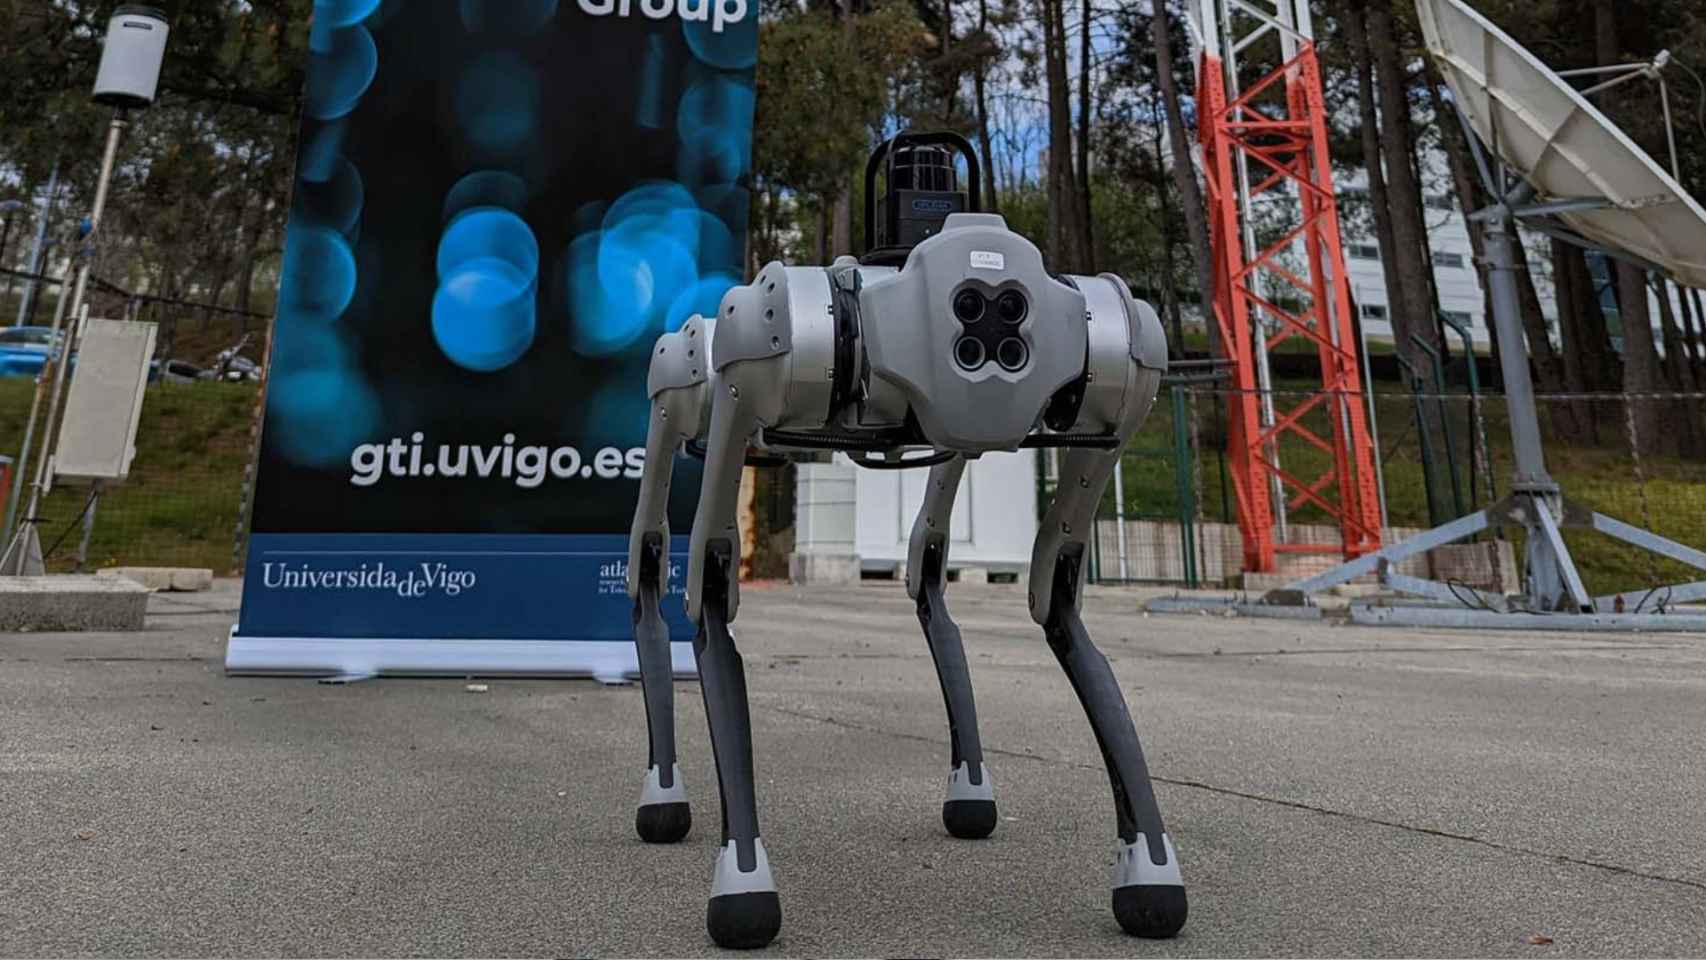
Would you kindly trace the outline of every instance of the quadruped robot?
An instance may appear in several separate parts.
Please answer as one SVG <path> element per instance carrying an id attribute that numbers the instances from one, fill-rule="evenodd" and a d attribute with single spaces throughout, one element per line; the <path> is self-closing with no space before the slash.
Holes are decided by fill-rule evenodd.
<path id="1" fill-rule="evenodd" d="M 912 530 L 905 576 L 947 701 L 951 762 L 941 818 L 950 835 L 969 839 L 989 837 L 998 822 L 991 775 L 984 761 L 962 637 L 943 603 L 950 514 L 967 458 L 1025 447 L 1063 447 L 1057 496 L 1042 519 L 1029 566 L 1029 607 L 1088 715 L 1111 780 L 1118 834 L 1111 906 L 1123 930 L 1136 936 L 1171 937 L 1186 922 L 1187 902 L 1175 850 L 1164 829 L 1133 721 L 1108 663 L 1086 634 L 1079 612 L 1091 525 L 1120 449 L 1150 411 L 1167 361 L 1158 315 L 1116 276 L 1055 276 L 1032 243 L 980 208 L 980 172 L 970 143 L 954 134 L 903 134 L 877 148 L 865 172 L 865 255 L 820 267 L 767 265 L 752 283 L 729 290 L 714 317 L 694 316 L 653 348 L 647 388 L 651 402 L 645 466 L 631 535 L 628 574 L 651 749 L 635 825 L 642 840 L 666 844 L 686 837 L 692 820 L 675 750 L 669 640 L 659 607 L 669 569 L 667 504 L 674 456 L 683 447 L 706 461 L 687 565 L 686 600 L 722 801 L 722 836 L 707 911 L 708 933 L 722 947 L 764 947 L 781 929 L 780 901 L 758 822 L 745 676 L 729 625 L 739 612 L 737 490 L 747 457 L 782 451 L 844 451 L 861 467 L 931 469 L 923 504 Z M 968 164 L 968 191 L 958 190 L 955 152 Z M 878 170 L 887 171 L 882 216 L 875 209 Z"/>

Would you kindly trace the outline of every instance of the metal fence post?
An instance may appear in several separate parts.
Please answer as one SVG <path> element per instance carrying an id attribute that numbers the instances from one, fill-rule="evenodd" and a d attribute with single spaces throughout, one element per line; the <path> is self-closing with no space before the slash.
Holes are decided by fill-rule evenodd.
<path id="1" fill-rule="evenodd" d="M 1187 409 L 1185 387 L 1175 384 L 1170 390 L 1174 435 L 1176 500 L 1181 533 L 1181 545 L 1184 579 L 1188 588 L 1194 589 L 1199 586 L 1199 572 L 1194 528 L 1195 508 L 1191 445 L 1185 422 Z"/>

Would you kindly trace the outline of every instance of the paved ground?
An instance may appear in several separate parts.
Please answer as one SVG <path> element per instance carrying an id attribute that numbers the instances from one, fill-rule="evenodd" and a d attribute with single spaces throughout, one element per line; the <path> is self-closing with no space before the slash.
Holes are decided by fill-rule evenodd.
<path id="1" fill-rule="evenodd" d="M 891 583 L 805 594 L 790 586 L 747 591 L 739 627 L 753 693 L 763 829 L 783 892 L 785 924 L 775 952 L 804 955 L 1706 955 L 1706 639 L 1668 636 L 1467 635 L 1200 617 L 1142 617 L 1134 593 L 1092 591 L 1087 620 L 1126 686 L 1191 890 L 1191 919 L 1182 938 L 1161 944 L 1123 938 L 1107 909 L 1113 830 L 1105 777 L 1083 716 L 1013 587 L 953 587 L 949 599 L 965 630 L 1003 821 L 991 841 L 951 841 L 937 821 L 947 748 L 936 680 L 905 595 Z M 481 695 L 454 681 L 385 680 L 338 688 L 294 679 L 225 679 L 219 664 L 236 597 L 227 583 L 216 594 L 157 596 L 143 635 L 0 635 L 0 953 L 35 955 L 689 955 L 713 952 L 702 928 L 715 844 L 716 794 L 696 685 L 678 685 L 685 771 L 698 822 L 688 842 L 666 849 L 639 844 L 630 824 L 645 752 L 639 691 L 584 682 L 496 681 Z"/>

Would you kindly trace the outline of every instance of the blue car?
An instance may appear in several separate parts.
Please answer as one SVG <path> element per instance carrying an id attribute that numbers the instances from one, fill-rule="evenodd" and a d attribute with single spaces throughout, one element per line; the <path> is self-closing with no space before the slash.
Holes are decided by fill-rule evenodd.
<path id="1" fill-rule="evenodd" d="M 57 338 L 52 328 L 43 326 L 0 327 L 0 377 L 36 377 L 47 361 L 55 343 L 63 340 L 62 336 Z"/>

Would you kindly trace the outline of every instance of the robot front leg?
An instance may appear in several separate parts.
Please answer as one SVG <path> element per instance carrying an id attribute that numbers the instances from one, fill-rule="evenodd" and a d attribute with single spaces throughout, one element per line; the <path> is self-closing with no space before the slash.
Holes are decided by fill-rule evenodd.
<path id="1" fill-rule="evenodd" d="M 907 588 L 917 605 L 917 613 L 936 668 L 948 716 L 950 743 L 950 770 L 942 814 L 943 824 L 953 837 L 979 840 L 992 834 L 998 820 L 992 781 L 983 757 L 972 686 L 960 631 L 946 609 L 944 594 L 951 513 L 965 467 L 965 459 L 958 457 L 930 469 L 924 500 L 911 533 L 907 571 Z"/>
<path id="2" fill-rule="evenodd" d="M 674 843 L 684 839 L 691 830 L 691 810 L 676 758 L 673 701 L 673 670 L 668 629 L 661 612 L 661 598 L 665 589 L 669 538 L 667 507 L 678 426 L 670 421 L 668 397 L 653 397 L 639 503 L 632 532 L 628 573 L 630 595 L 634 598 L 633 623 L 648 731 L 648 766 L 635 816 L 636 833 L 647 843 Z"/>
<path id="3" fill-rule="evenodd" d="M 700 429 L 706 392 L 705 321 L 696 315 L 681 330 L 662 336 L 655 345 L 648 385 L 650 405 L 645 464 L 630 539 L 627 578 L 628 591 L 634 601 L 633 620 L 648 731 L 648 765 L 635 818 L 636 833 L 647 843 L 675 843 L 685 838 L 691 829 L 691 810 L 676 757 L 673 703 L 673 664 L 667 627 L 660 606 L 668 584 L 670 532 L 668 506 L 675 454 L 683 439 L 691 439 Z"/>
<path id="4" fill-rule="evenodd" d="M 1122 693 L 1108 662 L 1088 636 L 1079 614 L 1090 526 L 1118 452 L 1073 450 L 1063 458 L 1060 492 L 1043 519 L 1032 557 L 1029 600 L 1033 618 L 1044 627 L 1046 638 L 1085 709 L 1105 762 L 1112 788 L 1118 835 L 1112 897 L 1114 916 L 1129 935 L 1159 938 L 1175 936 L 1187 919 L 1187 901 L 1176 853 L 1163 825 L 1144 756 Z"/>
<path id="5" fill-rule="evenodd" d="M 736 505 L 748 442 L 758 424 L 750 396 L 743 397 L 736 381 L 714 394 L 701 496 L 692 534 L 688 589 L 688 614 L 699 626 L 694 645 L 720 789 L 723 831 L 707 911 L 707 929 L 714 942 L 725 948 L 757 948 L 769 944 L 781 929 L 781 905 L 758 826 L 749 709 L 743 663 L 729 626 L 738 609 L 739 536 Z"/>

